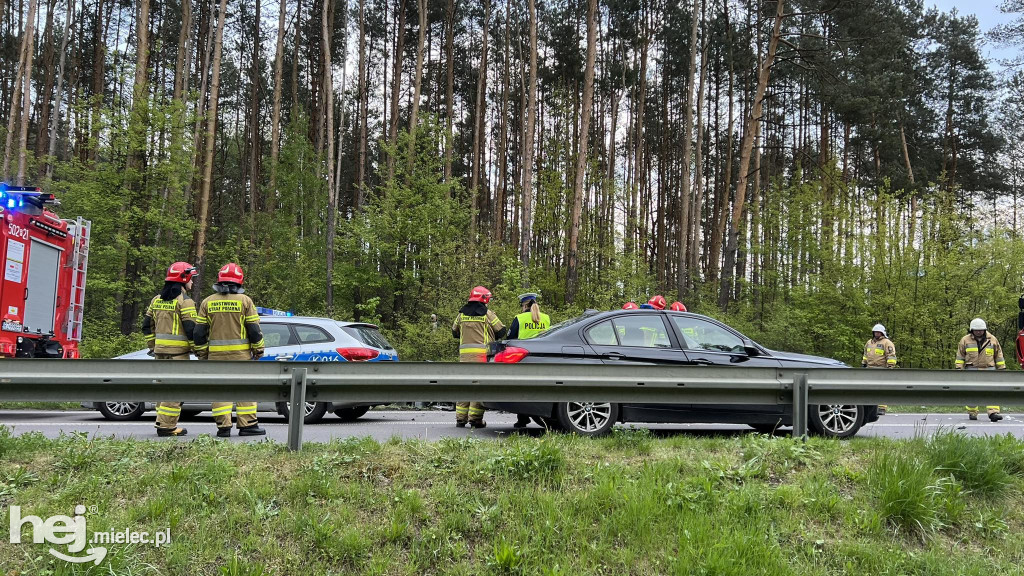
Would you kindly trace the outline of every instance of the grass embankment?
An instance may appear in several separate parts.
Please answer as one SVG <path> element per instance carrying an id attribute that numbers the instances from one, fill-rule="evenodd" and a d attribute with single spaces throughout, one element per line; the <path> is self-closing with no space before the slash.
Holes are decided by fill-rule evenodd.
<path id="1" fill-rule="evenodd" d="M 0 410 L 87 410 L 80 403 L 72 402 L 6 402 L 0 404 Z"/>
<path id="2" fill-rule="evenodd" d="M 309 445 L 296 455 L 273 443 L 219 442 L 204 435 L 191 441 L 144 442 L 67 438 L 49 441 L 37 435 L 12 437 L 0 427 L 0 527 L 8 524 L 10 504 L 23 506 L 22 515 L 69 514 L 78 503 L 98 508 L 88 515 L 88 531 L 172 529 L 172 544 L 166 547 L 111 545 L 109 559 L 99 566 L 69 565 L 48 555 L 46 545 L 12 544 L 0 536 L 0 575 L 125 574 L 256 576 L 348 574 L 736 574 L 893 574 L 962 575 L 1019 574 L 1024 563 L 1024 443 L 1010 438 L 967 438 L 951 433 L 905 442 L 865 439 L 842 442 L 811 438 L 807 443 L 755 435 L 734 438 L 652 437 L 645 431 L 624 430 L 599 441 L 568 436 L 514 437 L 496 442 L 465 439 L 435 442 L 351 440 Z"/>

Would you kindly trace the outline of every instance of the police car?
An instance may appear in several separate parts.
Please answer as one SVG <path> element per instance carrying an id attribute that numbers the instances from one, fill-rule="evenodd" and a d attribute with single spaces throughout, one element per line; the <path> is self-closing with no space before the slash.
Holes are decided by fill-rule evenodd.
<path id="1" fill-rule="evenodd" d="M 347 361 L 398 362 L 398 353 L 374 324 L 337 321 L 329 318 L 296 316 L 289 312 L 258 307 L 265 344 L 265 353 L 260 361 L 343 362 Z M 365 414 L 376 403 L 350 403 L 306 402 L 304 423 L 318 422 L 331 410 L 344 421 L 354 420 Z M 128 420 L 141 418 L 147 410 L 155 410 L 155 402 L 99 402 L 82 404 L 88 408 L 95 408 L 110 420 Z M 192 416 L 211 409 L 209 403 L 184 403 L 182 410 L 182 416 Z M 275 411 L 285 417 L 289 416 L 289 404 L 284 401 L 274 404 L 259 404 L 259 411 Z M 141 350 L 117 357 L 117 359 L 152 359 L 148 350 Z"/>

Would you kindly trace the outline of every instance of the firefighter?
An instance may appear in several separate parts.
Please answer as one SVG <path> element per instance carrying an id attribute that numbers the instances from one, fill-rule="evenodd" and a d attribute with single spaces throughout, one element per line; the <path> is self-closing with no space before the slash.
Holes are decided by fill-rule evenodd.
<path id="1" fill-rule="evenodd" d="M 885 327 L 881 324 L 875 324 L 872 329 L 872 338 L 867 341 L 865 348 L 861 366 L 865 368 L 896 368 L 897 361 L 894 344 L 888 338 Z"/>
<path id="2" fill-rule="evenodd" d="M 536 293 L 527 293 L 519 296 L 522 312 L 514 318 L 508 331 L 508 339 L 530 339 L 547 330 L 551 325 L 549 315 L 541 313 L 537 301 L 540 295 Z M 524 428 L 530 423 L 530 416 L 519 414 L 513 428 Z"/>
<path id="3" fill-rule="evenodd" d="M 195 343 L 196 352 L 200 359 L 221 360 L 257 360 L 264 354 L 264 342 L 255 305 L 249 296 L 245 295 L 243 286 L 244 276 L 242 269 L 236 263 L 229 263 L 219 270 L 217 283 L 213 285 L 215 293 L 201 302 L 196 320 Z M 240 436 L 254 436 L 265 435 L 266 431 L 259 427 L 256 414 L 257 402 L 238 402 L 236 406 L 237 424 Z M 231 416 L 232 402 L 213 402 L 213 413 L 218 428 L 217 437 L 230 437 L 232 423 Z"/>
<path id="4" fill-rule="evenodd" d="M 186 262 L 175 262 L 168 269 L 161 293 L 152 299 L 146 311 L 142 327 L 151 354 L 158 360 L 189 360 L 194 344 L 194 334 L 196 315 L 196 307 L 194 301 L 186 293 L 192 289 L 196 268 Z M 158 436 L 185 436 L 188 430 L 177 426 L 182 406 L 182 402 L 159 402 L 156 409 L 157 415 L 155 424 Z"/>
<path id="5" fill-rule="evenodd" d="M 955 364 L 955 368 L 959 370 L 1006 370 L 1006 365 L 1002 349 L 995 336 L 987 331 L 987 326 L 984 320 L 980 318 L 976 318 L 970 322 L 969 331 L 961 340 L 958 347 Z M 997 422 L 1003 419 L 999 406 L 987 406 L 987 411 L 989 418 L 992 422 Z M 966 406 L 970 420 L 977 420 L 979 410 L 977 406 L 973 407 Z"/>
<path id="6" fill-rule="evenodd" d="M 686 306 L 682 302 L 676 301 L 672 303 L 670 309 L 673 311 L 686 312 L 687 310 Z"/>
<path id="7" fill-rule="evenodd" d="M 459 362 L 486 362 L 488 346 L 492 342 L 503 337 L 507 331 L 496 314 L 488 309 L 487 305 L 492 296 L 491 292 L 483 286 L 477 286 L 472 290 L 467 303 L 461 308 L 452 328 L 453 337 L 460 341 L 459 354 Z M 484 408 L 480 402 L 456 402 L 456 426 L 461 428 L 468 424 L 474 428 L 485 428 L 487 423 L 483 420 Z"/>

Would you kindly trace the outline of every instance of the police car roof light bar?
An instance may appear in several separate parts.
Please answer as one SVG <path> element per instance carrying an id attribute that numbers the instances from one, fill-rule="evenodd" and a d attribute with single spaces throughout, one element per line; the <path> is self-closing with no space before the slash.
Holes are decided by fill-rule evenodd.
<path id="1" fill-rule="evenodd" d="M 256 307 L 258 315 L 263 316 L 273 316 L 288 317 L 295 316 L 294 311 L 286 311 L 278 310 L 270 308 L 262 307 Z"/>

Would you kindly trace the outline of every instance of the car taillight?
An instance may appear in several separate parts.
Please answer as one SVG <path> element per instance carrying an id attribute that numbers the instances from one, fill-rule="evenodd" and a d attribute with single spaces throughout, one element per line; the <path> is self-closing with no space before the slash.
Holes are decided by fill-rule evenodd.
<path id="1" fill-rule="evenodd" d="M 508 346 L 494 357 L 494 362 L 499 363 L 517 363 L 519 362 L 529 355 L 529 351 L 522 348 L 512 346 Z"/>
<path id="2" fill-rule="evenodd" d="M 348 361 L 366 361 L 374 359 L 379 356 L 379 351 L 370 348 L 358 347 L 352 347 L 348 348 L 339 348 L 335 350 Z"/>
<path id="3" fill-rule="evenodd" d="M 0 342 L 0 356 L 7 356 L 14 357 L 16 353 L 16 349 L 14 343 L 4 342 Z"/>

